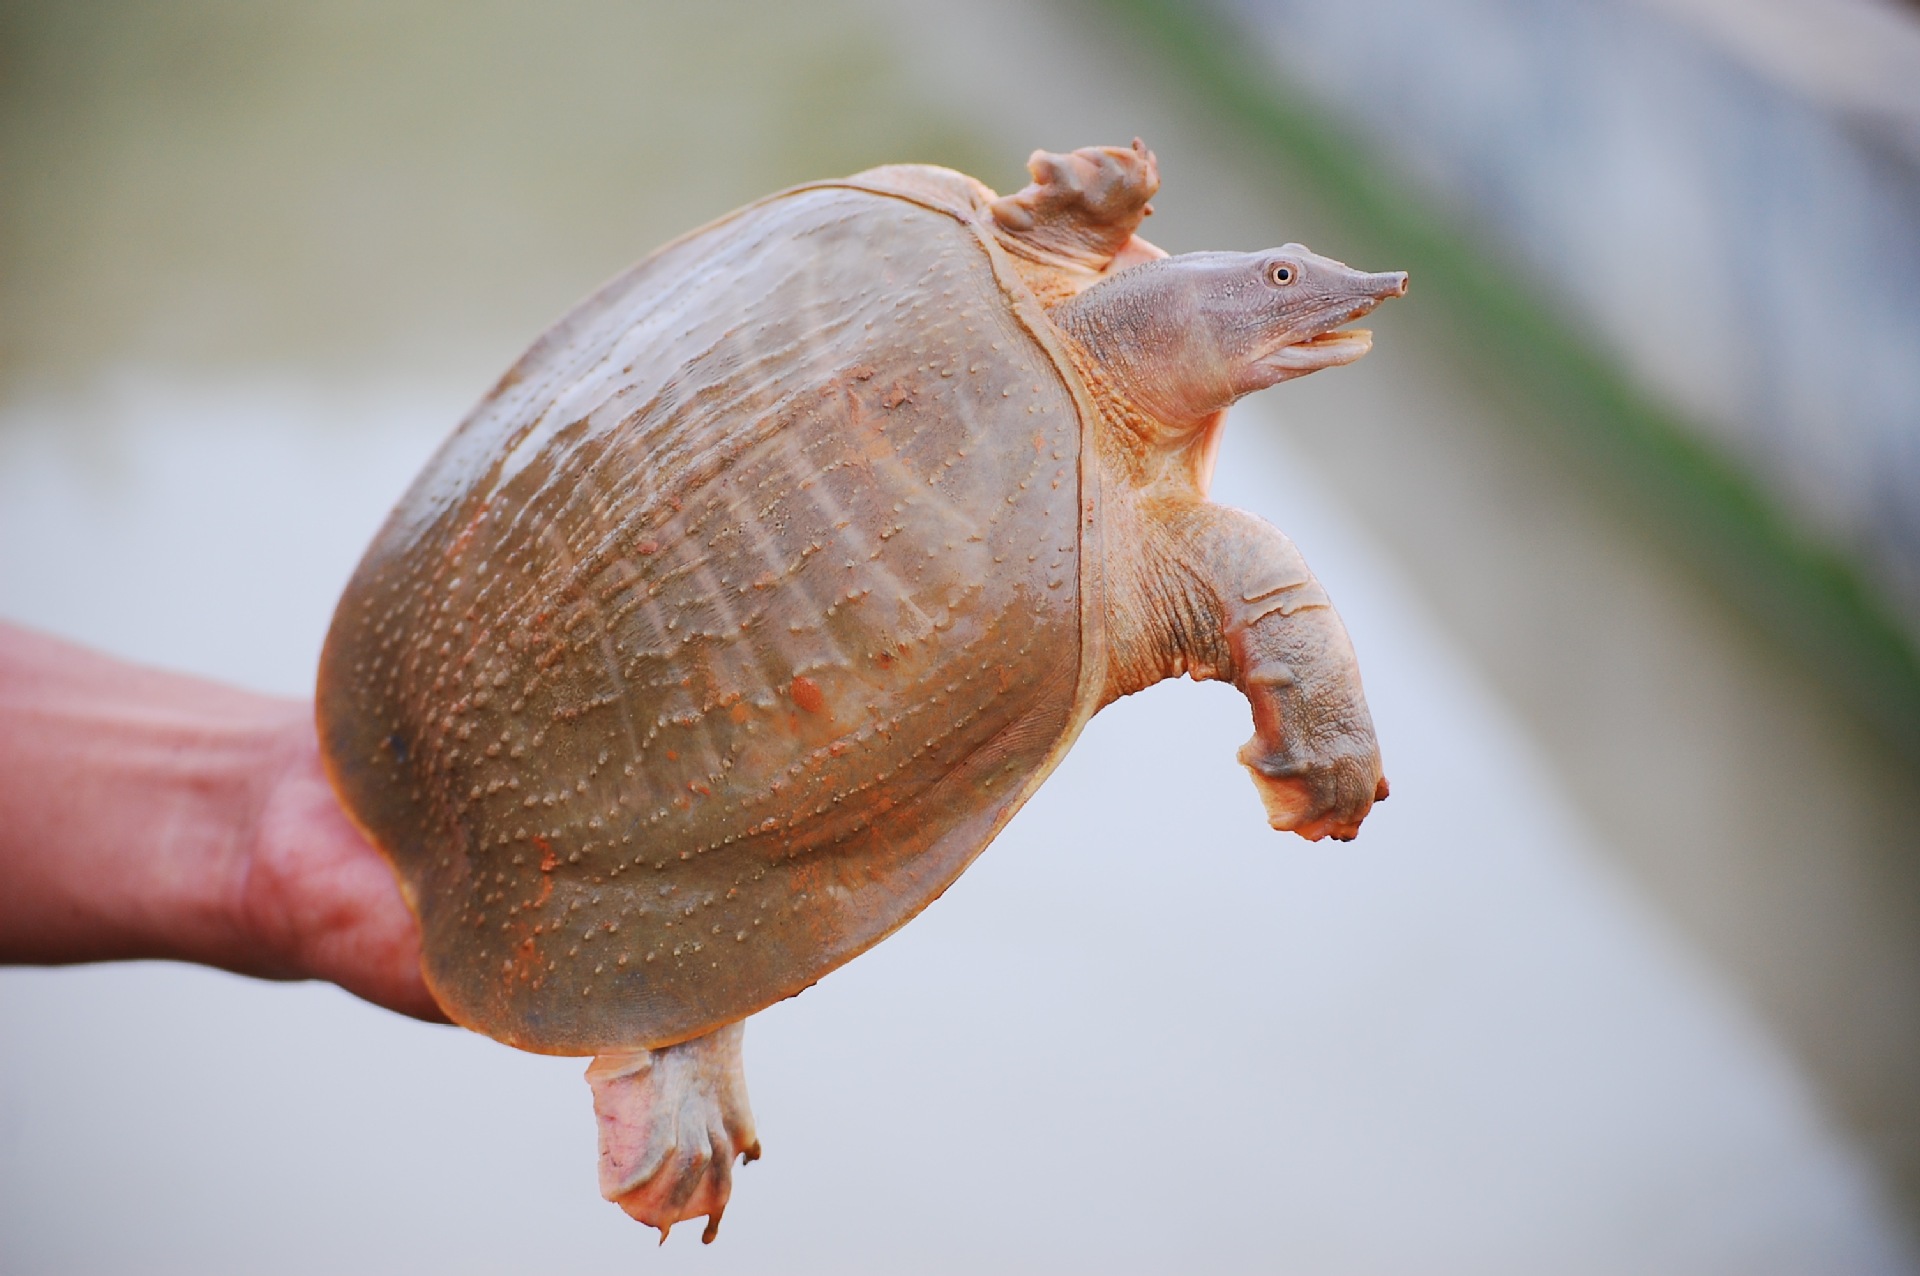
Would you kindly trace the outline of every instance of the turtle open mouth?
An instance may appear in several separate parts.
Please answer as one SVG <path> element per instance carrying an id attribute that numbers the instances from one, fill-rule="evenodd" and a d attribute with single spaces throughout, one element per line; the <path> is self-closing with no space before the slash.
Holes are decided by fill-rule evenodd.
<path id="1" fill-rule="evenodd" d="M 1305 340 L 1278 347 L 1263 358 L 1262 362 L 1272 367 L 1296 374 L 1309 372 L 1353 362 L 1368 353 L 1372 344 L 1372 331 L 1365 328 L 1347 328 L 1319 333 Z"/>
<path id="2" fill-rule="evenodd" d="M 1351 328 L 1325 331 L 1297 344 L 1303 346 L 1330 345 L 1353 339 L 1359 339 L 1371 342 L 1371 330 L 1364 328 Z"/>
<path id="3" fill-rule="evenodd" d="M 1372 331 L 1366 328 L 1344 328 L 1333 326 L 1312 336 L 1277 347 L 1258 361 L 1283 379 L 1354 362 L 1371 351 Z M 1313 315 L 1307 322 L 1333 321 L 1336 325 L 1362 318 L 1387 299 L 1406 295 L 1408 282 L 1405 272 L 1366 274 L 1351 271 L 1337 262 L 1329 265 L 1345 274 L 1343 284 L 1338 290 L 1340 310 L 1330 307 Z"/>

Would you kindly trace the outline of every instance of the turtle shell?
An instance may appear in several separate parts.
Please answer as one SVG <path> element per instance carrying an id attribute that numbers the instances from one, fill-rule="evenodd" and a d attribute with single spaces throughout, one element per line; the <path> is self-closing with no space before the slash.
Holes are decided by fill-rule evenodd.
<path id="1" fill-rule="evenodd" d="M 1039 784 L 1092 711 L 1102 675 L 1097 637 L 1097 491 L 1083 438 L 1087 398 L 1047 320 L 979 216 L 979 201 L 932 169 L 933 181 L 803 186 L 763 200 L 667 246 L 589 298 L 546 332 L 440 449 L 377 535 L 339 604 L 322 658 L 317 705 L 323 752 L 344 806 L 393 863 L 422 926 L 427 982 L 453 1019 L 521 1048 L 566 1055 L 665 1045 L 699 1035 L 797 992 L 902 925 L 948 886 Z"/>

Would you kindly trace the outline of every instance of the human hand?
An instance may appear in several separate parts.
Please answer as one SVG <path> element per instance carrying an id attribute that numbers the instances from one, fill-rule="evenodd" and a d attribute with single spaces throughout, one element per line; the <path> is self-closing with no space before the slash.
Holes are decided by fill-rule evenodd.
<path id="1" fill-rule="evenodd" d="M 385 860 L 355 829 L 340 807 L 321 768 L 312 705 L 123 662 L 31 630 L 0 623 L 0 881 L 0 962 L 47 964 L 160 958 L 196 962 L 266 979 L 327 979 L 376 1004 L 422 1019 L 445 1022 L 420 976 L 418 927 Z"/>
<path id="2" fill-rule="evenodd" d="M 346 817 L 322 768 L 310 712 L 302 714 L 284 728 L 264 797 L 238 875 L 234 906 L 241 931 L 252 935 L 265 965 L 256 972 L 270 977 L 326 979 L 375 1004 L 427 1021 L 447 1022 L 425 986 L 421 973 L 419 929 L 387 862 Z"/>

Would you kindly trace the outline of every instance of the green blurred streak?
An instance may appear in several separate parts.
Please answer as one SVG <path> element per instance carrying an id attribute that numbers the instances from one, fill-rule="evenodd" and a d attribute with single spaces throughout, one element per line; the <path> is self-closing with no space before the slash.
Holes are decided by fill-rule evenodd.
<path id="1" fill-rule="evenodd" d="M 1141 35 L 1206 108 L 1229 123 L 1251 151 L 1308 176 L 1358 248 L 1411 270 L 1422 304 L 1444 310 L 1458 357 L 1488 391 L 1505 399 L 1648 516 L 1680 554 L 1700 568 L 1765 630 L 1787 645 L 1916 763 L 1920 765 L 1920 651 L 1855 565 L 1801 530 L 1772 496 L 1704 442 L 1704 434 L 1630 384 L 1621 371 L 1515 279 L 1516 270 L 1474 244 L 1473 237 L 1395 189 L 1367 145 L 1292 93 L 1277 74 L 1246 49 L 1246 37 L 1225 19 L 1178 0 L 1102 0 Z"/>

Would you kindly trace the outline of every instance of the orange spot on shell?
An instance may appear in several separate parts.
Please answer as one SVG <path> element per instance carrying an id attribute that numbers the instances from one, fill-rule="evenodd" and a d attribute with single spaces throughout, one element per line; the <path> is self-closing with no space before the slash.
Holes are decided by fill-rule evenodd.
<path id="1" fill-rule="evenodd" d="M 542 874 L 540 894 L 533 904 L 534 908 L 544 907 L 551 897 L 553 888 L 552 874 L 559 861 L 546 838 L 537 835 L 532 838 L 533 844 L 540 850 L 542 857 L 539 867 Z"/>
<path id="2" fill-rule="evenodd" d="M 821 713 L 826 707 L 825 696 L 818 684 L 803 674 L 793 679 L 790 689 L 793 700 L 798 707 L 810 713 Z"/>

